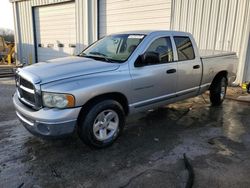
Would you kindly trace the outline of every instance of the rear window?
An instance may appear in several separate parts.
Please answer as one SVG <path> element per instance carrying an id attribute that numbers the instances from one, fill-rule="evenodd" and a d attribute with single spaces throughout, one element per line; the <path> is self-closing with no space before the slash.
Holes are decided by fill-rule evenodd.
<path id="1" fill-rule="evenodd" d="M 178 56 L 178 60 L 181 61 L 187 60 L 191 60 L 195 58 L 194 50 L 192 44 L 192 43 L 189 37 L 177 36 L 175 36 L 174 39 L 176 45 Z"/>

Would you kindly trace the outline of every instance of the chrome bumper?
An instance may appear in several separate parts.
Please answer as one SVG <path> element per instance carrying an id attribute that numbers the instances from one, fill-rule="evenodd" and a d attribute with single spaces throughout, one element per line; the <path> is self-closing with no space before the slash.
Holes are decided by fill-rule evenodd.
<path id="1" fill-rule="evenodd" d="M 25 128 L 33 134 L 36 135 L 51 137 L 55 137 L 70 134 L 73 132 L 76 126 L 78 116 L 80 112 L 81 108 L 81 107 L 66 109 L 55 109 L 43 108 L 37 111 L 34 110 L 28 107 L 20 102 L 16 93 L 15 93 L 13 97 L 13 101 L 16 111 L 16 113 L 19 119 L 23 124 Z"/>

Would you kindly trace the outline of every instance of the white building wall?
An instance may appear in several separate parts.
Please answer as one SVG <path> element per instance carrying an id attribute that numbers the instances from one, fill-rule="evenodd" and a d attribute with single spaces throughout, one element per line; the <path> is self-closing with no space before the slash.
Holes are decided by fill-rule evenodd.
<path id="1" fill-rule="evenodd" d="M 17 61 L 21 63 L 26 63 L 31 64 L 36 62 L 35 57 L 34 34 L 34 29 L 32 11 L 33 7 L 39 6 L 43 6 L 58 3 L 63 3 L 72 1 L 74 0 L 12 0 L 13 6 L 15 25 L 15 36 L 17 56 Z M 76 53 L 80 52 L 85 47 L 89 44 L 97 39 L 97 0 L 75 0 L 76 16 L 76 38 L 77 42 L 76 46 Z"/>
<path id="2" fill-rule="evenodd" d="M 99 36 L 101 37 L 108 34 L 125 31 L 132 30 L 161 30 L 165 29 L 166 30 L 170 28 L 171 6 L 171 0 L 153 0 L 155 1 L 149 0 L 99 0 Z"/>
<path id="3" fill-rule="evenodd" d="M 172 12 L 171 29 L 189 32 L 193 34 L 195 38 L 200 49 L 209 49 L 216 50 L 233 51 L 237 52 L 240 61 L 238 68 L 237 78 L 236 82 L 241 83 L 247 79 L 247 72 L 246 74 L 247 63 L 246 58 L 249 34 L 250 22 L 250 0 L 172 0 Z"/>
<path id="4" fill-rule="evenodd" d="M 244 74 L 245 80 L 243 81 L 247 81 L 250 82 L 250 33 L 249 31 L 248 41 L 248 45 L 246 55 L 246 66 Z"/>

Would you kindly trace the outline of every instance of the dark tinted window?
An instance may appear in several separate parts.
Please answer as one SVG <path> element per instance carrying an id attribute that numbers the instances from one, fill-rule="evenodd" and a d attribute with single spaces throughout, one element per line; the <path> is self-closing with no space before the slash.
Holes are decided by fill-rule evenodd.
<path id="1" fill-rule="evenodd" d="M 178 36 L 174 37 L 174 40 L 177 48 L 178 58 L 179 61 L 188 60 L 194 59 L 195 57 L 194 51 L 193 48 L 192 43 L 189 37 L 176 37 Z"/>
<path id="2" fill-rule="evenodd" d="M 162 37 L 157 39 L 153 42 L 151 44 L 148 48 L 146 52 L 153 52 L 158 54 L 160 59 L 160 63 L 165 63 L 172 62 L 173 60 L 173 52 L 170 38 L 168 37 Z M 150 64 L 154 64 L 153 62 Z"/>

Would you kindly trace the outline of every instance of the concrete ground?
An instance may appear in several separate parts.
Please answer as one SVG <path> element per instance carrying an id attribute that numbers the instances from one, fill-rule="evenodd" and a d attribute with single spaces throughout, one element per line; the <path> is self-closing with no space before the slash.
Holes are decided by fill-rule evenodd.
<path id="1" fill-rule="evenodd" d="M 112 147 L 106 149 L 98 150 L 90 149 L 79 140 L 76 135 L 63 139 L 46 141 L 33 136 L 25 130 L 16 117 L 11 99 L 14 89 L 14 81 L 9 79 L 0 79 L 0 167 L 0 187 L 32 187 L 36 188 L 43 187 L 141 187 L 185 187 L 187 180 L 188 174 L 183 161 L 183 152 L 187 156 L 194 169 L 195 176 L 194 187 L 226 187 L 250 187 L 250 112 L 249 103 L 239 102 L 232 100 L 226 100 L 221 107 L 211 107 L 205 94 L 205 100 L 201 97 L 194 98 L 162 108 L 133 116 L 128 119 L 124 133 Z"/>

